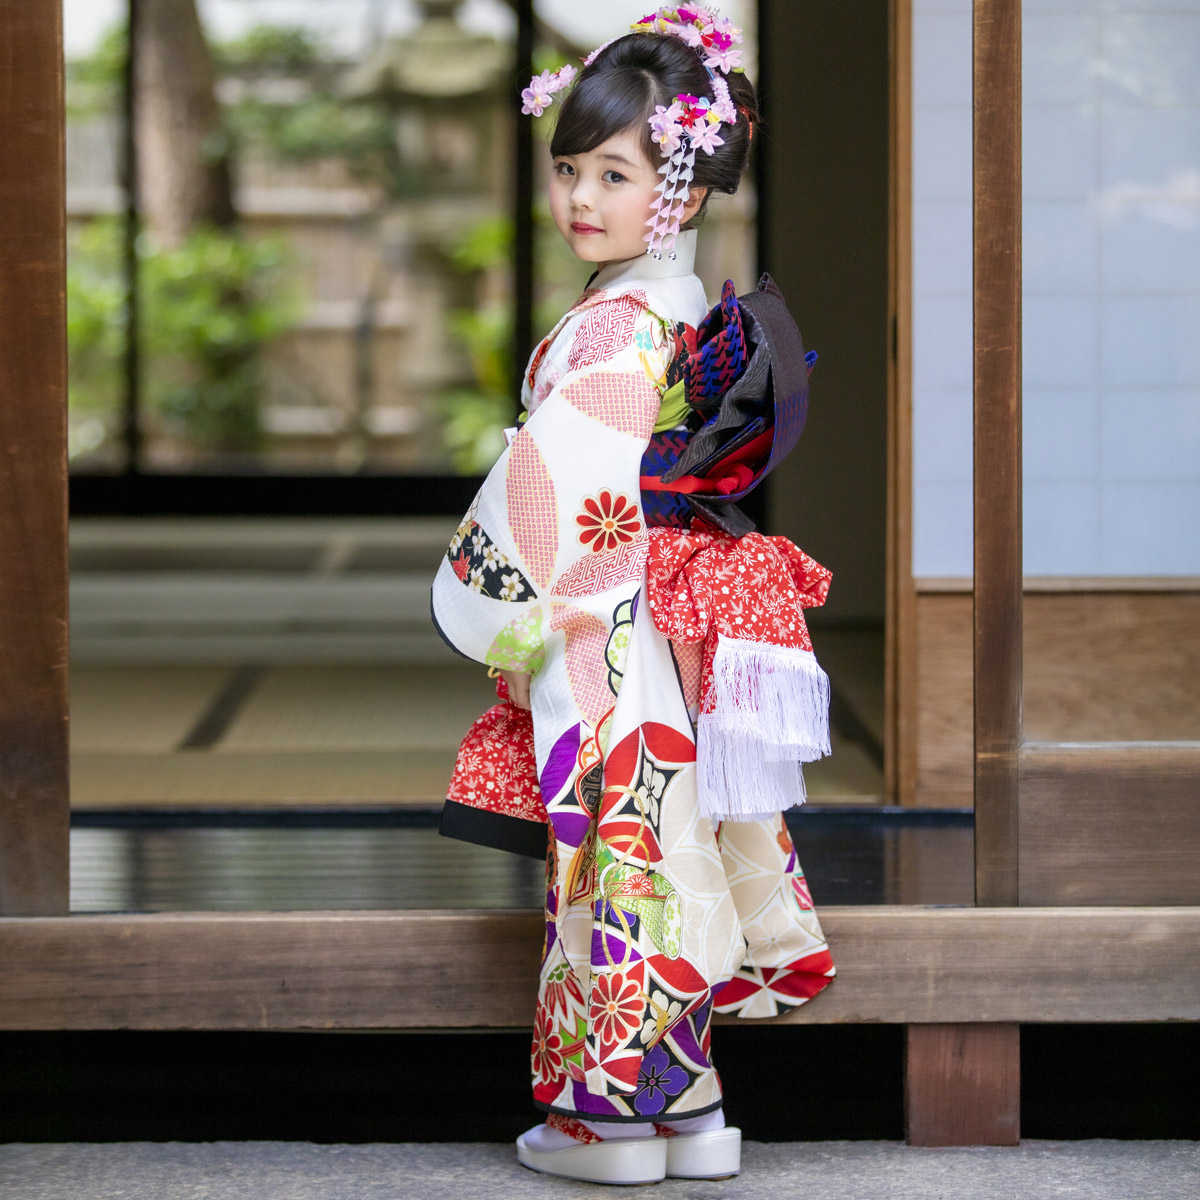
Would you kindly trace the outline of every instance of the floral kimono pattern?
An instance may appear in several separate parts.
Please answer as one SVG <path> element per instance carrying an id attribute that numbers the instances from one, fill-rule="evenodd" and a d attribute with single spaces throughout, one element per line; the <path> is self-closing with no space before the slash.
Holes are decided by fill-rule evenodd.
<path id="1" fill-rule="evenodd" d="M 646 259 L 607 268 L 536 351 L 526 380 L 528 419 L 490 473 L 455 535 L 433 585 L 433 617 L 454 649 L 484 664 L 532 673 L 531 706 L 538 786 L 549 824 L 545 940 L 532 1052 L 535 1104 L 555 1114 L 616 1122 L 697 1115 L 721 1105 L 720 1082 L 709 1058 L 709 1025 L 714 1009 L 768 1017 L 809 998 L 829 982 L 834 969 L 782 817 L 714 827 L 696 807 L 696 734 L 671 641 L 656 628 L 645 589 L 649 536 L 641 503 L 639 469 L 677 348 L 679 322 L 694 326 L 708 309 L 685 251 L 676 262 Z M 680 251 L 690 250 L 695 235 L 682 235 Z"/>

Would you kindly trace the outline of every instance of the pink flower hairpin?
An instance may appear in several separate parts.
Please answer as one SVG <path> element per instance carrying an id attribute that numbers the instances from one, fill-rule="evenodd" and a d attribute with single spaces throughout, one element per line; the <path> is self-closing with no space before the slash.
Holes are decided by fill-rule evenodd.
<path id="1" fill-rule="evenodd" d="M 554 73 L 546 69 L 532 78 L 529 86 L 522 90 L 522 113 L 540 117 L 546 108 L 552 103 L 554 94 L 564 90 L 572 83 L 577 72 L 575 67 L 567 64 Z"/>

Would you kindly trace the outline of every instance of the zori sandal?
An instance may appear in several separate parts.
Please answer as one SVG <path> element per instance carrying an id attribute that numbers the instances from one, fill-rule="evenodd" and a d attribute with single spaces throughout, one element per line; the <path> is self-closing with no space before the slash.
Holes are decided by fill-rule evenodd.
<path id="1" fill-rule="evenodd" d="M 666 1173 L 668 1177 L 692 1179 L 717 1179 L 730 1178 L 740 1172 L 741 1130 L 730 1126 L 696 1133 L 681 1133 L 656 1123 L 657 1137 L 665 1142 L 667 1149 Z"/>
<path id="2" fill-rule="evenodd" d="M 519 1136 L 516 1143 L 519 1163 L 535 1171 L 577 1180 L 614 1185 L 641 1185 L 661 1182 L 666 1176 L 668 1144 L 658 1136 L 602 1138 L 578 1120 L 552 1115 L 547 1124 L 574 1140 L 556 1149 L 540 1149 L 537 1145 L 542 1127 L 536 1127 Z"/>

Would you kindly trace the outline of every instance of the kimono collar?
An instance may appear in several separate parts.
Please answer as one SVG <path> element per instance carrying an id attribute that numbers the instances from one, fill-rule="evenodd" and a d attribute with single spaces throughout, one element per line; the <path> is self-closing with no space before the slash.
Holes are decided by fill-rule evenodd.
<path id="1" fill-rule="evenodd" d="M 587 285 L 589 289 L 601 289 L 610 290 L 630 285 L 642 280 L 689 276 L 694 273 L 697 231 L 683 231 L 678 235 L 674 248 L 675 255 L 673 259 L 666 255 L 658 259 L 646 253 L 632 259 L 609 264 L 594 275 Z"/>

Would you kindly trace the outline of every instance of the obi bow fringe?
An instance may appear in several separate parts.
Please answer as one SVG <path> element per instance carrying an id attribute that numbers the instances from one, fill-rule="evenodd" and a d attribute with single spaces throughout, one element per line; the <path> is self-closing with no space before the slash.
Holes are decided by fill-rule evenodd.
<path id="1" fill-rule="evenodd" d="M 804 802 L 806 794 L 801 764 L 830 754 L 829 716 L 830 680 L 810 650 L 718 635 L 712 670 L 711 690 L 699 716 L 697 741 L 698 801 L 701 813 L 713 821 L 757 820 Z"/>

